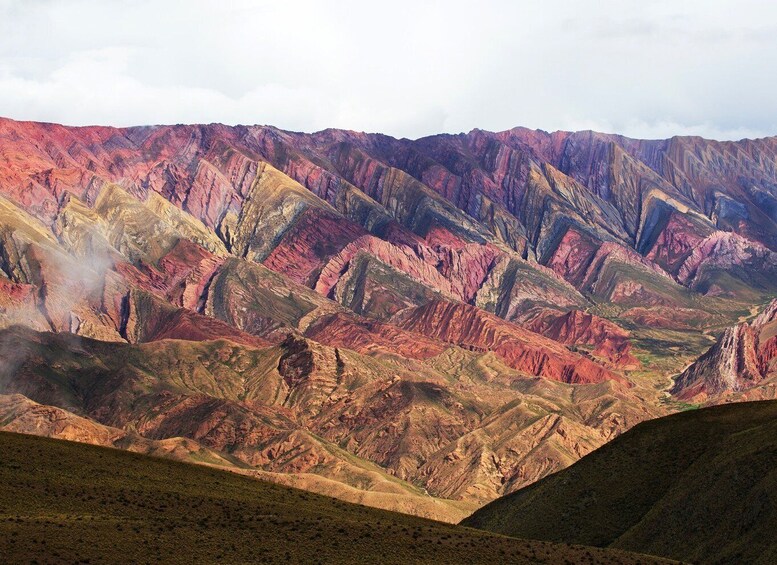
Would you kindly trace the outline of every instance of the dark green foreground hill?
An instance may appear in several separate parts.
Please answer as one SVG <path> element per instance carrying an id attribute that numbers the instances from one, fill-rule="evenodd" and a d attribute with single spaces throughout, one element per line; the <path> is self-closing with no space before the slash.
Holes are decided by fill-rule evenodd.
<path id="1" fill-rule="evenodd" d="M 684 561 L 707 563 L 777 563 L 777 401 L 733 404 L 686 412 L 642 423 L 612 442 L 585 457 L 569 468 L 485 506 L 462 523 L 467 525 L 514 536 L 616 548 L 665 556 Z"/>
<path id="2" fill-rule="evenodd" d="M 422 563 L 656 563 L 662 560 L 624 552 L 520 540 L 347 503 L 218 470 L 110 449 L 18 434 L 0 433 L 0 562 L 5 563 L 270 563 Z"/>

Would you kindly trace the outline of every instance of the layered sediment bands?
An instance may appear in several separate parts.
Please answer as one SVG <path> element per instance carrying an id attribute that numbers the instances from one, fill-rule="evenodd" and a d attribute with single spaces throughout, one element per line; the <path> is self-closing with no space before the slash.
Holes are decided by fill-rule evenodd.
<path id="1" fill-rule="evenodd" d="M 295 226 L 301 218 L 309 214 L 309 219 L 319 217 L 334 224 L 336 218 L 343 219 L 333 208 L 306 189 L 267 163 L 260 163 L 254 182 L 242 205 L 239 215 L 233 214 L 225 215 L 219 227 L 220 233 L 234 254 L 251 260 L 260 261 L 265 260 L 286 235 L 291 226 Z"/>
<path id="2" fill-rule="evenodd" d="M 80 260 L 68 254 L 50 239 L 36 239 L 23 229 L 12 228 L 6 232 L 7 238 L 0 240 L 0 250 L 4 251 L 3 270 L 6 283 L 2 286 L 23 300 L 18 303 L 12 302 L 5 311 L 7 324 L 23 323 L 39 329 L 45 320 L 46 329 L 57 331 L 67 331 L 110 341 L 121 339 L 116 330 L 119 318 L 120 298 L 126 287 L 119 276 L 109 271 L 110 261 L 103 258 L 88 261 Z"/>
<path id="3" fill-rule="evenodd" d="M 446 277 L 435 268 L 435 262 L 425 261 L 412 249 L 406 246 L 397 246 L 370 235 L 360 238 L 348 244 L 323 267 L 314 288 L 323 295 L 329 296 L 339 281 L 340 276 L 345 273 L 354 257 L 361 252 L 369 254 L 386 264 L 408 275 L 415 280 L 447 296 L 454 296 L 452 281 Z"/>
<path id="4" fill-rule="evenodd" d="M 226 250 L 221 241 L 198 220 L 182 212 L 157 195 L 152 195 L 147 202 L 142 202 L 114 184 L 108 184 L 100 193 L 93 208 L 88 209 L 78 202 L 70 200 L 60 213 L 57 231 L 63 235 L 70 248 L 88 254 L 101 251 L 99 243 L 95 239 L 95 231 L 101 236 L 103 241 L 131 262 L 143 260 L 156 261 L 171 249 L 180 238 L 187 239 L 217 254 L 224 254 Z"/>
<path id="5" fill-rule="evenodd" d="M 263 262 L 269 268 L 286 275 L 294 282 L 312 286 L 330 257 L 338 253 L 347 245 L 364 234 L 363 229 L 331 214 L 311 209 L 302 214 L 289 228 L 282 239 Z"/>
<path id="6" fill-rule="evenodd" d="M 608 242 L 599 245 L 589 262 L 586 269 L 578 279 L 577 287 L 584 294 L 595 298 L 596 300 L 624 306 L 642 307 L 647 306 L 673 306 L 696 307 L 699 302 L 690 291 L 676 282 L 671 276 L 656 265 L 648 261 L 631 249 L 615 243 Z"/>
<path id="7" fill-rule="evenodd" d="M 504 257 L 504 254 L 491 245 L 468 244 L 457 250 L 448 250 L 442 254 L 438 267 L 443 276 L 454 282 L 452 284 L 455 293 L 463 302 L 470 302 L 475 296 L 493 267 L 498 260 Z"/>
<path id="8" fill-rule="evenodd" d="M 677 377 L 672 392 L 679 397 L 687 400 L 711 402 L 726 398 L 758 399 L 767 398 L 777 398 L 777 385 L 774 381 L 775 374 L 773 361 L 777 355 L 777 301 L 774 301 L 749 323 L 742 323 L 728 328 L 711 348 Z"/>
<path id="9" fill-rule="evenodd" d="M 227 339 L 234 342 L 255 347 L 268 346 L 268 341 L 256 336 L 243 332 L 220 320 L 205 316 L 184 308 L 177 308 L 148 293 L 133 290 L 128 293 L 124 300 L 122 324 L 120 330 L 123 338 L 132 343 L 149 342 L 164 339 L 175 339 L 193 341 L 203 341 L 219 339 Z"/>
<path id="10" fill-rule="evenodd" d="M 438 355 L 444 351 L 448 345 L 438 340 L 428 338 L 423 334 L 407 331 L 393 325 L 373 320 L 360 319 L 352 315 L 341 313 L 321 317 L 307 328 L 305 335 L 314 340 L 331 346 L 344 347 L 363 353 L 378 353 L 395 354 L 413 359 L 425 359 Z"/>
<path id="11" fill-rule="evenodd" d="M 506 320 L 521 323 L 534 317 L 538 311 L 555 310 L 560 313 L 572 308 L 586 307 L 587 301 L 575 288 L 550 269 L 536 265 L 531 266 L 525 262 L 513 258 L 503 257 L 495 262 L 473 302 L 476 306 L 493 313 Z"/>
<path id="12" fill-rule="evenodd" d="M 730 285 L 728 272 L 736 270 L 754 273 L 748 277 L 750 285 L 756 288 L 777 289 L 777 254 L 758 243 L 750 241 L 734 233 L 716 232 L 697 244 L 678 270 L 678 280 L 687 285 L 706 294 L 723 295 L 730 293 L 726 288 Z"/>
<path id="13" fill-rule="evenodd" d="M 527 327 L 532 330 L 561 343 L 579 345 L 588 345 L 593 346 L 593 354 L 598 357 L 602 357 L 617 367 L 633 369 L 639 367 L 639 361 L 631 354 L 632 346 L 629 340 L 629 332 L 610 321 L 591 314 L 577 310 L 573 310 L 557 318 L 545 317 L 539 317 Z"/>
<path id="14" fill-rule="evenodd" d="M 26 255 L 27 250 L 32 246 L 45 247 L 56 247 L 56 240 L 46 227 L 38 220 L 24 211 L 12 202 L 0 197 L 0 266 L 5 277 L 14 282 L 31 284 L 35 281 L 34 265 L 30 263 Z"/>
<path id="15" fill-rule="evenodd" d="M 565 202 L 582 220 L 618 236 L 624 244 L 631 242 L 654 220 L 636 210 L 650 191 L 682 211 L 683 207 L 712 219 L 721 229 L 738 231 L 745 237 L 773 246 L 776 229 L 769 215 L 774 199 L 767 186 L 775 171 L 768 165 L 775 152 L 773 139 L 725 143 L 679 137 L 668 141 L 641 141 L 590 132 L 549 134 L 519 128 L 498 134 L 477 130 L 461 136 L 435 136 L 414 142 L 347 132 L 328 131 L 309 136 L 260 127 L 190 126 L 147 128 L 69 128 L 4 120 L 1 147 L 9 162 L 24 161 L 24 167 L 6 167 L 2 174 L 9 195 L 49 221 L 59 207 L 60 198 L 66 191 L 91 204 L 106 182 L 120 182 L 133 195 L 155 192 L 201 219 L 208 227 L 216 227 L 230 214 L 238 214 L 259 172 L 259 160 L 266 159 L 346 214 L 349 207 L 338 202 L 354 201 L 353 186 L 375 197 L 376 204 L 395 217 L 407 209 L 401 223 L 418 220 L 417 208 L 394 205 L 406 196 L 385 187 L 400 184 L 407 193 L 420 190 L 410 187 L 413 179 L 434 190 L 425 194 L 444 208 L 446 199 L 484 225 L 502 242 L 518 235 L 510 246 L 524 254 L 523 233 L 531 240 L 527 219 L 539 214 L 523 215 L 539 201 L 528 199 L 531 171 L 541 171 L 558 202 Z M 372 226 L 382 223 L 377 212 L 355 212 L 350 219 L 361 217 Z M 405 173 L 409 179 L 389 179 L 391 169 Z M 363 203 L 350 205 L 350 209 L 381 209 Z M 596 196 L 582 199 L 581 189 Z"/>
<path id="16" fill-rule="evenodd" d="M 395 493 L 417 513 L 453 520 L 461 512 L 435 501 L 433 515 L 422 499 L 430 498 L 401 479 L 425 486 L 433 496 L 441 492 L 471 506 L 569 464 L 579 453 L 584 453 L 655 412 L 647 406 L 639 408 L 628 389 L 612 382 L 580 388 L 539 379 L 527 379 L 494 359 L 487 362 L 500 376 L 490 384 L 476 374 L 481 355 L 453 347 L 425 363 L 409 364 L 395 354 L 370 358 L 348 349 L 327 347 L 307 339 L 290 336 L 280 346 L 258 349 L 227 340 L 203 341 L 162 340 L 138 345 L 108 344 L 63 334 L 41 334 L 17 328 L 0 332 L 0 350 L 15 352 L 16 369 L 5 373 L 0 394 L 22 393 L 33 401 L 63 408 L 81 417 L 118 430 L 132 429 L 141 434 L 139 441 L 172 441 L 181 436 L 250 473 L 286 473 L 304 485 L 352 498 L 359 490 L 363 501 L 385 506 L 389 502 L 372 501 L 371 492 Z M 499 461 L 497 468 L 489 463 L 489 456 L 467 465 L 463 473 L 461 459 L 446 456 L 471 437 L 477 438 L 486 453 L 495 453 Z M 24 424 L 29 431 L 59 433 L 43 420 Z M 537 419 L 552 421 L 559 413 L 567 414 L 557 424 L 537 425 Z"/>
<path id="17" fill-rule="evenodd" d="M 680 375 L 675 384 L 674 393 L 685 398 L 691 398 L 704 393 L 714 395 L 727 391 L 737 391 L 755 384 L 762 379 L 757 356 L 755 335 L 749 325 L 742 324 L 727 329 L 715 345 L 689 368 Z"/>
<path id="18" fill-rule="evenodd" d="M 649 212 L 642 234 L 642 238 L 638 250 L 645 254 L 646 258 L 662 267 L 665 271 L 677 274 L 683 263 L 701 242 L 714 231 L 710 225 L 701 222 L 696 218 L 683 214 L 667 206 L 657 205 Z"/>
<path id="19" fill-rule="evenodd" d="M 3 151 L 10 157 L 25 156 L 24 168 L 7 171 L 7 194 L 19 195 L 17 186 L 28 176 L 36 187 L 55 197 L 56 204 L 35 208 L 47 222 L 52 217 L 48 210 L 61 208 L 69 192 L 92 206 L 107 187 L 117 183 L 129 194 L 146 198 L 158 215 L 166 216 L 154 207 L 166 199 L 174 205 L 165 213 L 181 208 L 215 229 L 232 253 L 263 261 L 307 208 L 343 216 L 379 238 L 413 247 L 413 234 L 397 228 L 397 221 L 435 242 L 445 232 L 462 243 L 505 242 L 523 257 L 553 257 L 566 221 L 595 241 L 612 239 L 647 254 L 673 274 L 687 247 L 715 221 L 750 238 L 759 230 L 767 234 L 768 191 L 754 189 L 772 173 L 758 161 L 775 153 L 769 139 L 744 145 L 732 154 L 730 145 L 681 139 L 658 143 L 583 132 L 547 134 L 518 128 L 497 134 L 477 130 L 462 136 L 436 136 L 415 142 L 332 130 L 309 136 L 260 127 L 191 126 L 125 129 L 99 128 L 71 128 L 4 121 Z M 754 297 L 747 290 L 759 268 L 755 260 L 730 270 L 722 258 L 705 282 L 686 282 L 721 296 Z M 280 250 L 272 267 L 287 268 L 294 252 L 306 257 L 305 264 L 291 275 L 311 286 L 327 249 L 312 250 L 299 236 L 290 249 Z M 586 261 L 575 262 L 573 256 L 561 270 L 575 278 Z M 738 200 L 744 200 L 738 223 L 733 221 Z M 635 218 L 632 202 L 643 202 L 639 218 Z M 757 281 L 757 294 L 770 291 L 764 281 Z M 471 302 L 474 289 L 467 286 L 462 294 Z M 268 160 L 290 176 L 285 175 L 261 160 Z M 689 162 L 697 162 L 696 170 L 685 170 Z M 685 161 L 673 163 L 675 152 Z M 445 244 L 456 247 L 446 235 Z"/>
<path id="20" fill-rule="evenodd" d="M 602 243 L 585 234 L 568 227 L 559 241 L 546 265 L 569 282 L 577 287 L 582 286 L 589 272 L 589 268 L 594 260 Z"/>
<path id="21" fill-rule="evenodd" d="M 308 325 L 323 315 L 343 310 L 337 304 L 306 287 L 295 283 L 282 275 L 261 265 L 232 258 L 228 260 L 209 282 L 207 295 L 203 312 L 207 315 L 223 321 L 239 329 L 258 336 L 286 335 L 292 328 L 303 332 Z"/>
<path id="22" fill-rule="evenodd" d="M 222 267 L 224 262 L 224 258 L 212 255 L 202 248 L 182 238 L 175 247 L 158 262 L 157 268 L 163 275 L 166 285 L 166 297 L 168 301 L 178 306 L 192 310 L 201 311 L 207 298 L 208 288 L 213 278 Z"/>
<path id="23" fill-rule="evenodd" d="M 715 331 L 744 321 L 749 307 L 772 300 L 775 287 L 777 148 L 774 139 L 725 143 L 687 138 L 649 142 L 590 132 L 482 131 L 412 140 L 337 130 L 305 134 L 258 126 L 164 126 L 129 128 L 73 128 L 0 119 L 0 328 L 19 324 L 56 333 L 25 334 L 6 329 L 3 353 L 23 354 L 0 384 L 41 404 L 148 441 L 174 442 L 177 434 L 201 454 L 215 454 L 236 468 L 363 501 L 403 500 L 402 507 L 437 517 L 486 501 L 564 467 L 640 421 L 677 407 L 657 387 L 703 352 Z M 683 384 L 711 402 L 771 395 L 777 338 L 772 321 L 744 326 Z M 24 425 L 56 436 L 56 411 L 35 408 Z M 720 383 L 721 363 L 735 371 L 735 390 L 708 393 Z M 428 497 L 422 490 L 458 499 L 455 505 Z"/>
<path id="24" fill-rule="evenodd" d="M 353 487 L 407 495 L 420 495 L 416 489 L 389 476 L 377 466 L 366 463 L 302 429 L 295 419 L 295 413 L 315 414 L 313 399 L 327 400 L 326 383 L 334 377 L 326 365 L 327 352 L 314 346 L 287 344 L 284 350 L 258 350 L 223 341 L 194 344 L 180 341 L 163 341 L 140 346 L 110 345 L 18 330 L 5 331 L 0 336 L 3 351 L 14 346 L 19 369 L 3 378 L 3 392 L 27 393 L 28 397 L 48 404 L 69 404 L 72 410 L 90 416 L 91 427 L 84 422 L 85 418 L 68 415 L 58 408 L 40 408 L 16 422 L 30 432 L 62 434 L 70 425 L 64 420 L 60 428 L 52 424 L 47 414 L 55 412 L 65 420 L 72 420 L 73 439 L 103 444 L 106 430 L 118 438 L 128 435 L 121 429 L 129 427 L 141 434 L 137 441 L 149 444 L 183 437 L 224 454 L 231 467 L 295 474 L 312 472 Z M 313 354 L 313 363 L 295 363 L 296 356 Z M 52 372 L 43 377 L 38 370 L 42 365 L 52 365 Z M 29 407 L 14 408 L 14 412 L 29 412 Z M 17 395 L 15 404 L 30 403 Z M 348 387 L 354 384 L 344 377 Z M 297 369 L 296 378 L 289 377 Z"/>
<path id="25" fill-rule="evenodd" d="M 334 300 L 353 311 L 364 316 L 386 320 L 405 308 L 422 305 L 431 300 L 445 298 L 442 293 L 420 282 L 415 278 L 381 261 L 367 252 L 360 250 L 348 263 L 330 294 Z"/>
<path id="26" fill-rule="evenodd" d="M 149 264 L 143 261 L 139 262 L 137 267 L 124 261 L 116 262 L 112 267 L 129 285 L 149 292 L 176 306 L 195 311 L 201 311 L 208 293 L 210 282 L 223 266 L 225 258 L 216 256 L 199 246 L 183 238 L 177 242 L 174 247 L 155 264 Z"/>
<path id="27" fill-rule="evenodd" d="M 365 236 L 350 243 L 324 266 L 314 288 L 323 295 L 330 296 L 341 277 L 349 268 L 352 259 L 361 253 L 371 255 L 383 263 L 447 297 L 455 298 L 466 302 L 471 301 L 483 284 L 494 263 L 505 254 L 491 245 L 465 244 L 457 248 L 439 245 L 435 249 L 422 245 L 412 248 L 404 245 L 398 246 L 372 236 Z"/>
<path id="28" fill-rule="evenodd" d="M 434 302 L 401 314 L 395 321 L 400 327 L 475 351 L 492 351 L 505 361 L 507 365 L 527 374 L 569 383 L 590 383 L 611 380 L 627 384 L 624 378 L 581 356 L 568 351 L 556 342 L 514 325 L 472 306 L 447 302 Z"/>
<path id="29" fill-rule="evenodd" d="M 332 147 L 333 162 L 339 174 L 384 206 L 402 225 L 419 235 L 424 236 L 432 224 L 441 226 L 467 241 L 484 242 L 494 236 L 438 195 L 428 187 L 403 171 L 383 164 L 349 143 L 340 143 Z"/>

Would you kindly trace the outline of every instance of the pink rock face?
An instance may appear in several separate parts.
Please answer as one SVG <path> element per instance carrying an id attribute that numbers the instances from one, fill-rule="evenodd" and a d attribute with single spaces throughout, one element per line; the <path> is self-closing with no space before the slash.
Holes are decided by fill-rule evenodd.
<path id="1" fill-rule="evenodd" d="M 314 288 L 327 297 L 348 268 L 351 260 L 360 252 L 366 252 L 388 265 L 411 276 L 415 280 L 445 295 L 464 301 L 472 300 L 484 281 L 497 258 L 502 257 L 504 253 L 491 245 L 465 244 L 454 248 L 438 245 L 433 249 L 422 245 L 412 248 L 405 245 L 395 245 L 373 236 L 364 236 L 348 244 L 323 267 Z"/>
<path id="2" fill-rule="evenodd" d="M 332 290 L 339 280 L 341 275 L 346 271 L 350 262 L 359 251 L 364 251 L 374 256 L 383 262 L 404 272 L 426 285 L 443 293 L 448 296 L 454 296 L 453 283 L 435 268 L 435 262 L 427 262 L 416 254 L 414 250 L 406 246 L 397 246 L 373 236 L 365 235 L 348 244 L 338 254 L 331 258 L 323 268 L 314 288 L 323 295 L 329 296 Z"/>
<path id="3" fill-rule="evenodd" d="M 372 353 L 380 351 L 387 353 L 393 353 L 413 359 L 426 359 L 440 354 L 449 346 L 445 343 L 420 334 L 402 329 L 393 325 L 371 320 L 367 320 L 346 314 L 334 314 L 319 319 L 306 330 L 305 336 L 321 343 L 336 347 L 344 347 L 363 353 Z"/>
<path id="4" fill-rule="evenodd" d="M 742 323 L 728 328 L 711 348 L 677 377 L 673 391 L 678 397 L 688 400 L 706 401 L 724 397 L 729 394 L 742 392 L 755 387 L 774 373 L 773 361 L 777 355 L 777 300 L 771 303 L 755 318 L 749 323 Z M 755 397 L 773 397 L 774 390 Z"/>
<path id="5" fill-rule="evenodd" d="M 757 264 L 760 270 L 767 272 L 777 267 L 777 254 L 762 245 L 746 239 L 738 234 L 727 232 L 716 232 L 695 246 L 692 252 L 679 268 L 678 279 L 685 284 L 692 284 L 702 273 L 706 269 L 740 267 Z"/>
<path id="6" fill-rule="evenodd" d="M 528 197 L 531 172 L 545 171 L 554 202 L 568 204 L 591 232 L 610 231 L 625 246 L 634 246 L 617 224 L 629 225 L 635 233 L 644 227 L 635 213 L 639 185 L 648 185 L 662 192 L 661 198 L 697 213 L 693 223 L 685 212 L 673 211 L 646 258 L 674 274 L 690 250 L 713 224 L 777 249 L 777 229 L 764 211 L 771 205 L 757 203 L 747 190 L 761 182 L 774 182 L 773 170 L 764 165 L 775 152 L 774 139 L 736 144 L 681 138 L 657 143 L 589 132 L 551 134 L 519 128 L 497 134 L 478 130 L 462 136 L 437 136 L 414 142 L 332 129 L 315 135 L 294 134 L 270 128 L 232 128 L 218 125 L 141 128 L 77 128 L 3 120 L 0 124 L 0 191 L 46 222 L 52 221 L 67 192 L 91 204 L 105 183 L 115 182 L 137 197 L 155 191 L 215 229 L 228 211 L 238 215 L 255 177 L 260 160 L 269 161 L 341 211 L 369 221 L 351 208 L 343 190 L 360 190 L 375 199 L 381 214 L 394 217 L 406 227 L 395 229 L 397 233 L 414 223 L 413 212 L 425 185 L 486 225 L 495 233 L 505 227 L 497 217 L 484 212 L 484 197 L 515 217 L 513 229 L 534 233 L 536 220 L 549 200 Z M 570 280 L 578 280 L 595 242 L 583 243 L 582 230 L 574 228 L 551 250 L 552 268 Z M 430 244 L 457 249 L 470 241 L 430 220 L 431 224 L 412 227 L 427 237 Z M 603 199 L 594 215 L 588 201 L 565 193 L 573 179 L 580 183 L 574 190 L 587 190 Z M 311 275 L 317 268 L 309 250 L 296 247 L 291 251 L 305 255 L 295 281 Z M 700 257 L 692 257 L 678 279 L 690 286 Z M 741 261 L 748 271 L 759 271 L 760 250 Z M 703 207 L 712 188 L 720 193 L 713 213 Z M 544 242 L 523 240 L 520 252 L 527 253 Z M 415 236 L 406 230 L 400 240 L 380 235 L 389 241 L 406 244 Z M 702 284 L 706 292 L 726 293 L 713 282 Z M 726 252 L 713 266 L 725 268 L 729 257 Z M 523 235 L 510 233 L 513 246 Z M 279 263 L 292 262 L 288 252 Z"/>
<path id="7" fill-rule="evenodd" d="M 271 269 L 284 274 L 297 283 L 312 285 L 318 274 L 325 266 L 328 259 L 339 252 L 350 243 L 364 235 L 364 230 L 356 225 L 312 208 L 304 213 L 265 260 L 264 264 Z"/>
<path id="8" fill-rule="evenodd" d="M 187 240 L 179 240 L 175 247 L 162 257 L 156 265 L 142 264 L 136 267 L 126 262 L 116 262 L 114 269 L 135 286 L 151 293 L 177 306 L 197 311 L 202 309 L 207 285 L 224 263 L 224 258 L 215 256 L 200 246 Z"/>
<path id="9" fill-rule="evenodd" d="M 497 260 L 504 256 L 503 252 L 490 245 L 467 244 L 456 250 L 443 248 L 439 250 L 440 259 L 438 265 L 438 269 L 443 276 L 450 281 L 454 295 L 465 302 L 470 302 L 482 285 L 489 272 Z"/>
<path id="10" fill-rule="evenodd" d="M 166 339 L 175 339 L 191 341 L 206 341 L 224 339 L 240 344 L 252 347 L 264 347 L 270 344 L 269 341 L 242 331 L 222 321 L 182 308 L 176 308 L 151 295 L 136 291 L 131 291 L 125 300 L 126 305 L 123 309 L 124 318 L 122 322 L 123 335 L 128 341 L 136 343 L 151 342 Z"/>
<path id="11" fill-rule="evenodd" d="M 20 304 L 34 304 L 35 298 L 35 286 L 31 284 L 14 283 L 4 278 L 0 278 L 0 295 L 9 302 L 16 302 Z"/>
<path id="12" fill-rule="evenodd" d="M 571 352 L 554 341 L 514 325 L 472 306 L 447 302 L 433 302 L 402 314 L 397 318 L 397 324 L 403 328 L 475 351 L 493 351 L 511 367 L 535 376 L 571 383 L 592 383 L 610 380 L 626 384 L 625 379 L 590 360 Z"/>
<path id="13" fill-rule="evenodd" d="M 26 326 L 40 330 L 50 329 L 50 325 L 38 308 L 36 287 L 30 284 L 14 283 L 0 276 L 0 321 L 4 325 L 22 324 Z"/>
<path id="14" fill-rule="evenodd" d="M 434 223 L 427 231 L 425 238 L 425 242 L 430 246 L 435 247 L 443 247 L 455 250 L 460 249 L 466 245 L 466 242 L 460 237 L 454 234 L 449 230 Z"/>
<path id="15" fill-rule="evenodd" d="M 639 362 L 631 353 L 632 346 L 629 340 L 629 332 L 610 321 L 578 310 L 574 310 L 556 318 L 537 318 L 528 328 L 561 343 L 594 346 L 593 355 L 607 359 L 614 366 L 624 369 L 633 369 L 639 367 Z"/>
<path id="16" fill-rule="evenodd" d="M 557 312 L 585 308 L 586 299 L 615 304 L 626 320 L 689 331 L 712 321 L 715 312 L 693 313 L 698 294 L 742 300 L 760 299 L 775 290 L 777 231 L 769 215 L 776 201 L 762 188 L 777 183 L 771 161 L 777 152 L 775 139 L 726 144 L 687 137 L 653 142 L 589 132 L 551 134 L 519 128 L 499 133 L 476 130 L 459 136 L 436 136 L 414 141 L 336 130 L 309 135 L 286 132 L 271 127 L 177 126 L 126 128 L 78 128 L 4 120 L 0 122 L 0 193 L 50 227 L 71 194 L 91 206 L 108 183 L 115 183 L 140 200 L 155 192 L 198 219 L 230 248 L 228 231 L 239 221 L 260 169 L 271 163 L 328 203 L 314 202 L 303 214 L 283 216 L 261 256 L 268 267 L 329 297 L 348 284 L 353 296 L 362 291 L 353 261 L 361 252 L 392 268 L 373 287 L 395 296 L 413 284 L 449 300 L 482 305 L 512 320 L 526 320 L 555 305 Z M 57 329 L 107 326 L 116 337 L 122 297 L 132 288 L 146 290 L 171 305 L 202 312 L 210 281 L 223 271 L 223 260 L 184 240 L 159 260 L 115 258 L 105 287 L 78 297 L 82 304 L 73 309 L 58 270 L 33 245 L 27 257 L 40 261 L 40 279 L 31 295 L 34 302 L 50 305 L 47 324 Z M 602 320 L 576 313 L 542 329 L 557 340 L 590 347 L 613 368 L 634 366 L 627 339 Z M 289 327 L 257 309 L 251 313 L 269 333 Z M 384 318 L 419 300 L 394 302 Z M 572 284 L 570 288 L 547 282 L 547 271 Z M 405 277 L 402 284 L 392 288 L 390 278 Z"/>
<path id="17" fill-rule="evenodd" d="M 777 336 L 774 336 L 764 341 L 759 343 L 758 357 L 761 375 L 767 375 L 774 371 L 773 362 L 777 357 Z"/>
<path id="18" fill-rule="evenodd" d="M 588 268 L 601 244 L 573 229 L 568 229 L 559 244 L 547 265 L 552 270 L 577 287 L 583 283 Z"/>
<path id="19" fill-rule="evenodd" d="M 158 269 L 164 274 L 168 289 L 166 294 L 169 301 L 178 306 L 192 310 L 201 311 L 203 306 L 205 291 L 208 284 L 224 262 L 224 258 L 214 256 L 201 247 L 186 240 L 180 240 L 174 248 L 158 262 Z"/>
<path id="20" fill-rule="evenodd" d="M 726 330 L 723 335 L 709 351 L 677 378 L 674 391 L 677 396 L 684 399 L 691 399 L 701 396 L 712 396 L 729 391 L 737 391 L 752 386 L 762 379 L 757 352 L 757 341 L 756 336 L 749 324 L 741 324 Z"/>
<path id="21" fill-rule="evenodd" d="M 682 289 L 671 276 L 658 266 L 639 255 L 636 251 L 613 242 L 606 242 L 599 246 L 584 273 L 579 279 L 578 287 L 582 292 L 591 294 L 614 304 L 661 306 L 676 306 L 677 295 Z"/>
<path id="22" fill-rule="evenodd" d="M 225 339 L 236 343 L 253 347 L 264 347 L 271 345 L 269 341 L 240 331 L 222 322 L 184 309 L 181 309 L 167 315 L 162 314 L 150 330 L 144 337 L 144 341 L 155 341 L 165 339 L 172 339 L 192 341 L 208 341 L 220 339 Z"/>
<path id="23" fill-rule="evenodd" d="M 306 135 L 258 126 L 169 126 L 126 128 L 76 128 L 0 120 L 0 338 L 18 321 L 38 330 L 33 366 L 16 381 L 23 391 L 70 407 L 72 367 L 81 367 L 106 389 L 77 408 L 91 418 L 160 439 L 184 435 L 198 451 L 207 446 L 262 471 L 297 472 L 359 500 L 372 487 L 384 502 L 397 493 L 437 505 L 441 501 L 415 493 L 421 485 L 432 494 L 479 505 L 562 468 L 638 422 L 670 410 L 649 378 L 630 383 L 627 371 L 639 367 L 631 346 L 668 342 L 661 373 L 713 330 L 733 324 L 752 305 L 777 295 L 776 140 L 724 143 L 693 139 L 642 141 L 591 132 L 483 131 L 410 140 L 333 129 Z M 677 396 L 697 399 L 772 390 L 777 358 L 777 302 L 750 324 L 737 325 L 678 382 Z"/>
<path id="24" fill-rule="evenodd" d="M 671 217 L 666 226 L 660 233 L 651 249 L 645 257 L 649 260 L 663 266 L 667 271 L 675 273 L 679 270 L 685 260 L 689 257 L 705 238 L 707 234 L 702 232 L 697 224 L 691 221 L 685 216 L 675 212 Z"/>

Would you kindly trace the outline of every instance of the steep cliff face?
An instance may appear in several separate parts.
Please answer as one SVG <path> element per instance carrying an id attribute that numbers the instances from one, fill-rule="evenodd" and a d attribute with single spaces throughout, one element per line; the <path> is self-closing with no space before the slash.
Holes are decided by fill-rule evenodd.
<path id="1" fill-rule="evenodd" d="M 747 324 L 741 324 L 727 329 L 712 348 L 681 374 L 676 381 L 673 392 L 683 398 L 694 398 L 701 395 L 713 396 L 728 391 L 737 391 L 753 386 L 762 379 L 757 353 L 756 337 L 751 327 Z"/>
<path id="2" fill-rule="evenodd" d="M 748 398 L 752 399 L 777 397 L 777 385 L 772 381 L 775 373 L 772 361 L 777 357 L 777 301 L 773 301 L 755 318 L 749 323 L 742 323 L 727 329 L 711 348 L 677 377 L 672 392 L 682 399 L 698 401 L 713 401 L 725 397 Z"/>

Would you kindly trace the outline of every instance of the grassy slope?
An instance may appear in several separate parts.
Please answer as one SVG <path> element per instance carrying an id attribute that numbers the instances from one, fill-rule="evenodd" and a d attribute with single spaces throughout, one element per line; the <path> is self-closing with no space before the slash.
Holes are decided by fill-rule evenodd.
<path id="1" fill-rule="evenodd" d="M 216 470 L 116 450 L 18 434 L 0 433 L 0 554 L 5 562 L 166 562 L 170 563 L 215 562 L 338 562 L 533 563 L 589 562 L 652 563 L 658 559 L 615 551 L 513 539 L 460 527 L 365 507 Z"/>
<path id="2" fill-rule="evenodd" d="M 777 401 L 727 405 L 682 413 L 642 423 L 567 469 L 488 505 L 463 522 L 467 525 L 515 536 L 621 548 L 696 562 L 745 563 L 777 563 L 777 544 L 774 534 L 777 529 Z"/>

